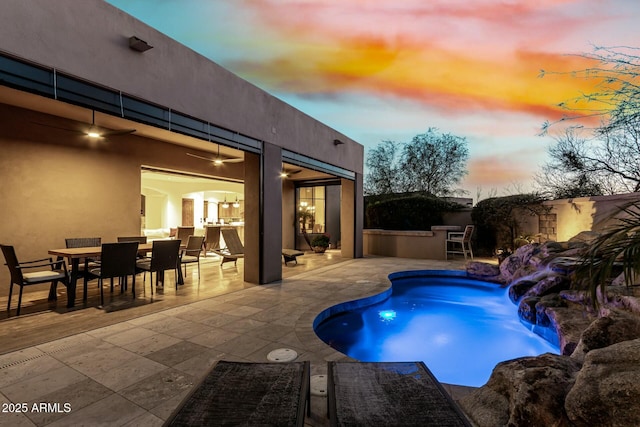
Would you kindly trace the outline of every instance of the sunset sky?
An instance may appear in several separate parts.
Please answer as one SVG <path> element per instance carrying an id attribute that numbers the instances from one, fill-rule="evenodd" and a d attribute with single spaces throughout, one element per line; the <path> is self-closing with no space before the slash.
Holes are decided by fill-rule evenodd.
<path id="1" fill-rule="evenodd" d="M 589 65 L 577 54 L 594 52 L 594 46 L 640 46 L 640 0 L 225 0 L 108 0 L 109 2 L 288 103 L 363 144 L 366 152 L 384 140 L 407 142 L 430 127 L 467 138 L 470 154 L 467 176 L 462 185 L 475 200 L 479 188 L 484 198 L 493 190 L 499 195 L 532 189 L 532 177 L 544 161 L 551 138 L 538 136 L 544 120 L 555 121 L 564 114 L 556 105 L 589 90 L 592 83 L 565 75 L 549 75 L 539 79 L 540 71 L 576 71 Z"/>

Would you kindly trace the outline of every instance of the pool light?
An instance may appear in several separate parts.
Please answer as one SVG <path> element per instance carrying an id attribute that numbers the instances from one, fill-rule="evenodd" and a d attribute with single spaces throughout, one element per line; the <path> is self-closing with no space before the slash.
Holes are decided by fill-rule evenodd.
<path id="1" fill-rule="evenodd" d="M 394 310 L 382 310 L 378 313 L 381 320 L 386 321 L 390 321 L 395 319 L 397 314 Z"/>

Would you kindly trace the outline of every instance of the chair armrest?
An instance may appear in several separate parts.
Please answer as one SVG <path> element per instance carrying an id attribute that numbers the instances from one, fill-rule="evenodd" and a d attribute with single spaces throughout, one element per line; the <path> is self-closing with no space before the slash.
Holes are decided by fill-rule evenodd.
<path id="1" fill-rule="evenodd" d="M 52 258 L 50 256 L 49 258 L 45 258 L 34 260 L 29 261 L 19 262 L 20 265 L 27 264 L 40 263 L 44 261 L 51 262 L 52 262 Z"/>
<path id="2" fill-rule="evenodd" d="M 57 268 L 66 270 L 66 264 L 64 260 L 58 260 L 54 261 L 50 258 L 44 259 L 35 261 L 31 261 L 23 263 L 20 263 L 17 267 L 18 269 L 39 268 L 37 267 L 51 266 L 52 271 Z M 35 264 L 35 263 L 41 261 L 49 261 L 44 263 Z M 29 265 L 22 265 L 24 264 L 31 264 Z"/>
<path id="3" fill-rule="evenodd" d="M 461 238 L 464 236 L 464 232 L 448 232 L 447 238 L 449 239 L 454 237 L 457 238 Z"/>

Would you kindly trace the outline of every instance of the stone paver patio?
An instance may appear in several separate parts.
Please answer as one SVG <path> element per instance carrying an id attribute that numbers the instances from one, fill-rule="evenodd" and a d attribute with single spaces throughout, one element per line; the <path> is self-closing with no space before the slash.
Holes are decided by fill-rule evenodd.
<path id="1" fill-rule="evenodd" d="M 219 360 L 266 362 L 266 354 L 275 349 L 285 347 L 298 351 L 298 360 L 311 360 L 312 375 L 326 374 L 326 361 L 349 359 L 320 340 L 313 331 L 313 320 L 324 309 L 338 303 L 378 293 L 390 286 L 386 275 L 394 271 L 432 269 L 461 269 L 465 263 L 461 260 L 443 261 L 374 257 L 346 261 L 308 271 L 283 279 L 280 283 L 250 287 L 150 314 L 144 313 L 128 320 L 0 355 L 0 404 L 11 411 L 0 413 L 0 426 L 67 426 L 71 425 L 160 426 L 193 386 Z M 311 396 L 312 416 L 307 418 L 306 425 L 328 425 L 325 397 Z M 467 387 L 445 386 L 455 399 L 469 391 Z M 46 403 L 50 406 L 42 412 L 32 411 L 34 403 Z M 27 412 L 16 412 L 15 404 L 26 404 Z M 141 307 L 132 307 L 133 313 Z"/>

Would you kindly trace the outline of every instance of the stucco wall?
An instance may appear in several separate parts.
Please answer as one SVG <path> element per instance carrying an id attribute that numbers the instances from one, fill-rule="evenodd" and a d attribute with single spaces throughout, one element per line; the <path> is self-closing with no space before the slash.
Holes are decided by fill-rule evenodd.
<path id="1" fill-rule="evenodd" d="M 363 234 L 364 255 L 370 255 L 422 259 L 445 260 L 445 242 L 447 234 L 447 230 L 425 231 L 406 231 L 384 230 L 366 229 Z"/>
<path id="2" fill-rule="evenodd" d="M 18 56 L 124 92 L 270 143 L 362 174 L 363 147 L 350 139 L 272 96 L 177 42 L 101 0 L 3 0 L 0 4 L 0 49 Z M 146 41 L 154 48 L 144 53 L 139 53 L 128 48 L 128 38 L 134 35 Z M 332 143 L 335 138 L 346 143 L 336 146 Z"/>
<path id="3" fill-rule="evenodd" d="M 619 208 L 634 200 L 640 200 L 640 193 L 629 193 L 617 195 L 585 197 L 547 201 L 543 203 L 549 210 L 549 214 L 555 215 L 555 224 L 551 224 L 554 228 L 557 241 L 566 241 L 583 231 L 602 231 L 612 224 L 612 216 L 620 216 Z M 522 233 L 533 235 L 539 232 L 539 226 L 538 217 L 523 213 L 520 223 Z M 546 215 L 544 221 L 548 221 Z"/>

